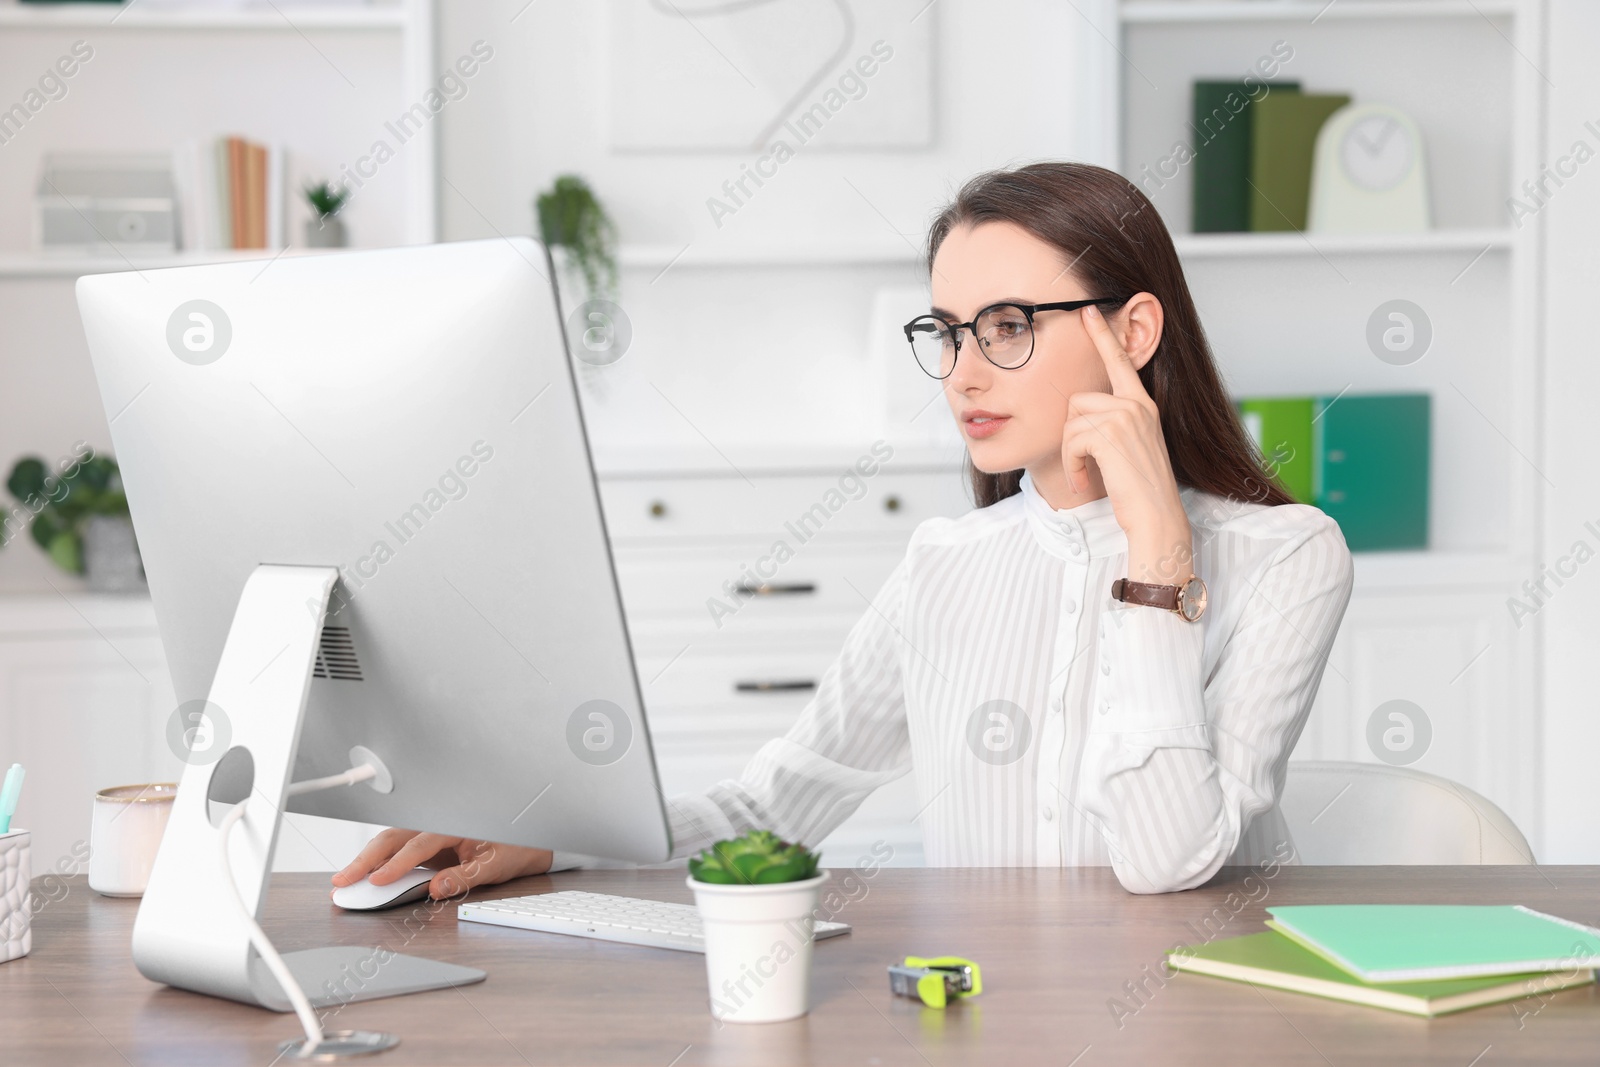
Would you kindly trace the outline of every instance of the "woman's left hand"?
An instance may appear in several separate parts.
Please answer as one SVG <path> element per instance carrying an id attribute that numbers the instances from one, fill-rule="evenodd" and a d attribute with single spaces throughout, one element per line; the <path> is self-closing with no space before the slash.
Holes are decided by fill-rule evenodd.
<path id="1" fill-rule="evenodd" d="M 1093 457 L 1119 523 L 1129 540 L 1128 579 L 1158 584 L 1180 584 L 1192 570 L 1192 533 L 1166 449 L 1158 410 L 1121 343 L 1094 304 L 1080 309 L 1083 323 L 1104 362 L 1112 392 L 1083 391 L 1069 396 L 1062 451 L 1068 482 L 1077 493 L 1089 489 L 1088 457 Z"/>

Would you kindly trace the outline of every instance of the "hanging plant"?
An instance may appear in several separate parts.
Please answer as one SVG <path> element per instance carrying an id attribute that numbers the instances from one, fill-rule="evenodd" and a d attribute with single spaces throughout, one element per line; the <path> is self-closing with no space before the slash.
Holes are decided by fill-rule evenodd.
<path id="1" fill-rule="evenodd" d="M 613 297 L 617 289 L 616 227 L 584 179 L 576 175 L 557 176 L 551 189 L 536 198 L 535 205 L 541 238 L 548 246 L 568 249 L 569 266 L 581 276 L 588 298 Z"/>

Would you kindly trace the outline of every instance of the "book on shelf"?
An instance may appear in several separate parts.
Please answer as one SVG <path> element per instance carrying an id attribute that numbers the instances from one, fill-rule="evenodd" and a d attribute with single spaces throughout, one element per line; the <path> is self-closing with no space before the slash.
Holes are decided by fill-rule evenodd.
<path id="1" fill-rule="evenodd" d="M 1268 94 L 1253 106 L 1249 210 L 1250 229 L 1255 232 L 1304 231 L 1307 224 L 1314 153 L 1318 132 L 1333 113 L 1350 103 L 1350 95 L 1338 93 L 1281 92 Z"/>
<path id="2" fill-rule="evenodd" d="M 1251 161 L 1253 102 L 1275 92 L 1299 92 L 1300 82 L 1291 80 L 1259 83 L 1267 92 L 1252 94 L 1252 86 L 1242 80 L 1197 80 L 1193 83 L 1191 127 L 1196 139 L 1192 177 L 1192 230 L 1196 233 L 1249 231 L 1249 178 Z"/>
<path id="3" fill-rule="evenodd" d="M 179 143 L 173 150 L 173 168 L 178 204 L 182 250 L 279 249 L 287 244 L 290 218 L 308 215 L 309 209 L 299 204 L 290 178 L 297 162 L 282 144 L 261 144 L 233 134 L 213 139 L 191 139 Z"/>

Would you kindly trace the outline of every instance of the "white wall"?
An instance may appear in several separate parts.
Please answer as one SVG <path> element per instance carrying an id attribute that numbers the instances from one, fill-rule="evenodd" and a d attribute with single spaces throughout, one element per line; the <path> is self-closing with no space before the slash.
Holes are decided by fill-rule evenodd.
<path id="1" fill-rule="evenodd" d="M 439 54 L 452 56 L 480 38 L 497 49 L 465 98 L 443 115 L 440 237 L 454 239 L 535 232 L 532 198 L 562 172 L 585 174 L 618 221 L 624 243 L 690 251 L 663 275 L 664 259 L 625 270 L 620 301 L 634 327 L 633 350 L 606 373 L 607 403 L 590 415 L 595 439 L 608 443 L 742 444 L 868 439 L 882 405 L 872 388 L 879 376 L 865 361 L 872 289 L 882 285 L 922 283 L 912 263 L 696 267 L 691 261 L 740 249 L 873 247 L 905 260 L 922 241 L 929 218 L 962 180 L 983 169 L 1049 156 L 1109 161 L 1106 100 L 1079 99 L 1073 89 L 1100 40 L 1070 4 L 945 2 L 932 4 L 919 19 L 934 22 L 934 136 L 931 150 L 851 152 L 805 145 L 719 229 L 705 203 L 757 153 L 621 154 L 607 148 L 605 112 L 608 3 L 534 3 L 512 22 L 527 0 L 451 1 L 440 13 Z M 885 37 L 899 51 L 883 70 L 915 60 L 903 38 Z M 704 62 L 724 62 L 707 44 Z"/>
<path id="2" fill-rule="evenodd" d="M 1600 282 L 1600 160 L 1591 160 L 1553 194 L 1536 220 L 1545 227 L 1544 400 L 1547 418 L 1540 462 L 1552 486 L 1547 490 L 1542 562 L 1553 565 L 1581 540 L 1594 552 L 1600 539 L 1585 523 L 1600 527 L 1600 470 L 1596 467 L 1595 399 L 1600 393 L 1600 354 L 1594 316 Z M 1544 629 L 1544 809 L 1547 828 L 1542 861 L 1600 863 L 1600 820 L 1595 817 L 1595 779 L 1600 757 L 1600 707 L 1594 669 L 1600 638 L 1600 564 L 1590 560 L 1555 592 L 1535 619 Z M 1600 37 L 1600 6 L 1580 0 L 1557 0 L 1551 5 L 1546 73 L 1551 86 L 1544 152 L 1553 161 L 1581 139 L 1600 152 L 1600 136 L 1586 122 L 1600 128 L 1600 70 L 1593 61 L 1593 45 Z"/>

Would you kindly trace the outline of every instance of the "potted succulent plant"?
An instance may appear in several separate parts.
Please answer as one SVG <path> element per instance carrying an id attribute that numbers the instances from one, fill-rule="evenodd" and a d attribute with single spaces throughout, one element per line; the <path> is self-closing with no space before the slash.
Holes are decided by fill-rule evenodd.
<path id="1" fill-rule="evenodd" d="M 306 222 L 305 239 L 307 247 L 335 248 L 347 245 L 347 235 L 343 220 L 337 216 L 347 204 L 351 190 L 347 187 L 324 181 L 315 185 L 304 187 L 303 194 L 317 217 Z"/>
<path id="2" fill-rule="evenodd" d="M 828 876 L 818 872 L 819 855 L 801 845 L 785 842 L 769 831 L 756 830 L 734 839 L 720 841 L 689 861 L 689 886 L 693 889 L 704 933 L 711 1009 L 715 1019 L 731 1022 L 775 1022 L 804 1015 L 810 1010 L 810 967 L 818 889 Z"/>
<path id="3" fill-rule="evenodd" d="M 125 495 L 114 459 L 93 455 L 56 476 L 38 456 L 20 458 L 10 473 L 6 486 L 24 510 L 32 514 L 31 536 L 61 570 L 86 576 L 90 590 L 98 592 L 120 592 L 144 588 L 144 578 Z"/>

